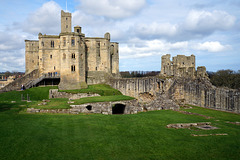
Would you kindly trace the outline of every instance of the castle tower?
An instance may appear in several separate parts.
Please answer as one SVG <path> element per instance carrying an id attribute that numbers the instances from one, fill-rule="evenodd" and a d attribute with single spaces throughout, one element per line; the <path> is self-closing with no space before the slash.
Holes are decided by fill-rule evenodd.
<path id="1" fill-rule="evenodd" d="M 61 33 L 68 33 L 72 32 L 71 27 L 72 29 L 72 23 L 71 19 L 72 19 L 71 13 L 67 12 L 64 12 L 62 9 L 61 14 Z"/>

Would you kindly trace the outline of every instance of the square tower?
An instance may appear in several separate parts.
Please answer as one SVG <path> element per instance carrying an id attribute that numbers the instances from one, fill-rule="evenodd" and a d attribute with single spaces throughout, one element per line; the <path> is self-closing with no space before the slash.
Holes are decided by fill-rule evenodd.
<path id="1" fill-rule="evenodd" d="M 64 12 L 62 9 L 61 14 L 61 33 L 68 33 L 72 32 L 72 28 L 71 30 L 72 26 L 72 22 L 71 20 L 72 18 L 71 13 L 68 12 Z"/>

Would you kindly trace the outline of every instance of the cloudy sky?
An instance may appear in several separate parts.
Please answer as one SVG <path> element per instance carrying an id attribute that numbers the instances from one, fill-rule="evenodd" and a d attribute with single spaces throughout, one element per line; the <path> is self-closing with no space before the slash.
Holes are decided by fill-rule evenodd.
<path id="1" fill-rule="evenodd" d="M 120 70 L 124 71 L 128 70 L 159 71 L 161 67 L 161 56 L 165 54 L 170 54 L 173 56 L 180 54 L 189 55 L 194 54 L 196 57 L 197 66 L 206 66 L 208 71 L 216 71 L 222 69 L 232 69 L 236 71 L 240 69 L 240 0 L 67 0 L 67 10 L 72 13 L 73 19 L 73 26 L 80 25 L 84 34 L 88 37 L 102 37 L 106 32 L 110 32 L 111 36 L 111 41 L 119 42 L 120 64 Z M 60 34 L 60 10 L 66 10 L 66 0 L 57 0 L 53 1 L 45 0 L 0 0 L 0 71 L 25 71 L 25 48 L 24 39 L 31 39 L 36 40 L 39 32 L 46 34 Z"/>

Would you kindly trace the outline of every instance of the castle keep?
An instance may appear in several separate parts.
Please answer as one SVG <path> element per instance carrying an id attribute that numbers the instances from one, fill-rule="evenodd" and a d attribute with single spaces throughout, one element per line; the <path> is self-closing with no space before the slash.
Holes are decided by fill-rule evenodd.
<path id="1" fill-rule="evenodd" d="M 71 13 L 65 12 L 62 9 L 61 14 L 61 33 L 58 35 L 46 35 L 39 32 L 38 39 L 40 40 L 25 40 L 25 47 L 26 75 L 37 69 L 39 73 L 39 77 L 45 75 L 55 77 L 60 77 L 59 89 L 78 89 L 88 86 L 85 84 L 90 84 L 101 83 L 105 82 L 108 78 L 113 77 L 119 77 L 119 62 L 118 43 L 114 42 L 110 42 L 110 34 L 106 33 L 103 38 L 98 38 L 86 37 L 81 31 L 81 26 L 74 26 L 74 32 L 72 32 L 72 17 Z"/>

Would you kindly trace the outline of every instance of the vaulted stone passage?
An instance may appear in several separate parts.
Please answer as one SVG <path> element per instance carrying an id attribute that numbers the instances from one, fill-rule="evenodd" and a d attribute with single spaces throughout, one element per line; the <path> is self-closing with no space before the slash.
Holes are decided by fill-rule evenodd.
<path id="1" fill-rule="evenodd" d="M 112 114 L 124 114 L 125 108 L 126 106 L 122 104 L 115 104 L 112 108 Z"/>

